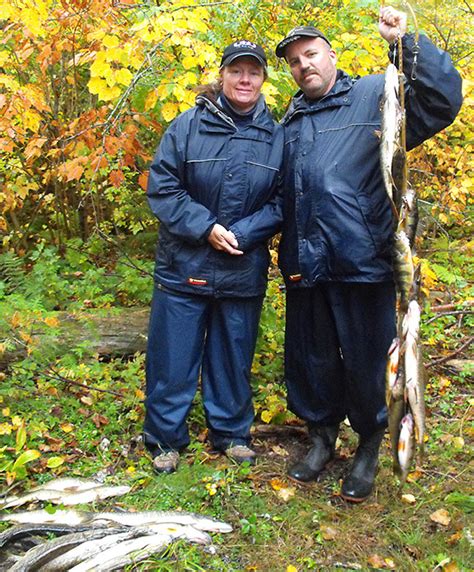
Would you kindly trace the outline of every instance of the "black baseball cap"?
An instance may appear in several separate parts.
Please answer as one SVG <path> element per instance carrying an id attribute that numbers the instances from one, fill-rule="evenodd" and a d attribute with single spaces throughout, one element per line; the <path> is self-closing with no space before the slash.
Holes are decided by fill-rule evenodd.
<path id="1" fill-rule="evenodd" d="M 329 46 L 331 46 L 330 42 L 327 38 L 321 31 L 316 28 L 312 26 L 297 26 L 291 30 L 285 38 L 277 45 L 276 50 L 276 56 L 280 58 L 285 56 L 285 52 L 287 45 L 291 43 L 304 37 L 320 38 L 324 40 Z"/>
<path id="2" fill-rule="evenodd" d="M 225 48 L 222 58 L 220 66 L 221 67 L 228 65 L 237 58 L 244 56 L 254 57 L 263 67 L 267 67 L 267 61 L 265 53 L 262 47 L 251 41 L 247 40 L 237 40 Z"/>

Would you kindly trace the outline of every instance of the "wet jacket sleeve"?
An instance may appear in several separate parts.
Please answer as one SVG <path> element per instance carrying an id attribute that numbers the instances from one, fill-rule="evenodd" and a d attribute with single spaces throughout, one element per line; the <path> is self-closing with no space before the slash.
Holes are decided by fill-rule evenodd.
<path id="1" fill-rule="evenodd" d="M 217 222 L 215 216 L 203 205 L 194 200 L 186 190 L 183 183 L 184 179 L 185 151 L 186 133 L 185 134 L 186 117 L 180 116 L 164 134 L 150 168 L 147 192 L 148 202 L 153 213 L 167 229 L 171 233 L 192 244 L 201 244 L 206 241 L 212 227 Z"/>
<path id="2" fill-rule="evenodd" d="M 238 248 L 244 251 L 244 252 L 269 239 L 280 231 L 281 224 L 283 219 L 282 214 L 282 184 L 279 176 L 275 186 L 275 191 L 272 199 L 268 202 L 260 209 L 252 214 L 240 220 L 231 226 L 229 230 L 233 232 L 238 242 Z"/>
<path id="3" fill-rule="evenodd" d="M 402 38 L 403 58 L 403 71 L 407 82 L 405 92 L 406 101 L 407 149 L 413 148 L 443 129 L 453 122 L 462 104 L 462 81 L 460 75 L 454 67 L 449 54 L 436 47 L 427 37 L 420 34 L 418 50 L 415 44 L 414 34 L 407 34 Z M 392 61 L 394 48 L 392 45 L 390 57 Z"/>

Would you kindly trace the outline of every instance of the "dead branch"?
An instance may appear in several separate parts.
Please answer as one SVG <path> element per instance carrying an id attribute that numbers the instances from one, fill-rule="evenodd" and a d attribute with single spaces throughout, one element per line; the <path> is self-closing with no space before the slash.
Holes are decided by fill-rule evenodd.
<path id="1" fill-rule="evenodd" d="M 69 385 L 72 385 L 80 387 L 89 391 L 94 391 L 102 393 L 106 393 L 111 394 L 118 397 L 123 397 L 123 395 L 117 392 L 110 390 L 99 388 L 93 386 L 89 386 L 63 376 L 57 372 L 52 368 L 43 372 L 42 371 L 43 376 L 49 379 L 54 380 L 60 381 Z M 49 370 L 52 373 L 48 373 Z"/>
<path id="2" fill-rule="evenodd" d="M 474 336 L 470 336 L 459 348 L 450 354 L 441 358 L 433 360 L 426 365 L 427 368 L 442 364 L 448 361 L 457 355 L 461 353 L 470 346 L 474 339 Z"/>

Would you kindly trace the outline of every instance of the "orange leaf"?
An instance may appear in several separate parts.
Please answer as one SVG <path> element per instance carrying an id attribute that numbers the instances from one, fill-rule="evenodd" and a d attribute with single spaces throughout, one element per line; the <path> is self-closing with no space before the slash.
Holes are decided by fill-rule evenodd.
<path id="1" fill-rule="evenodd" d="M 121 170 L 113 170 L 109 175 L 109 180 L 114 187 L 119 188 L 126 178 Z"/>
<path id="2" fill-rule="evenodd" d="M 148 172 L 144 173 L 141 173 L 138 179 L 138 182 L 141 188 L 146 191 L 148 182 Z"/>
<path id="3" fill-rule="evenodd" d="M 44 319 L 44 323 L 51 327 L 57 327 L 59 324 L 58 318 L 50 316 L 45 318 Z"/>
<path id="4" fill-rule="evenodd" d="M 271 487 L 276 491 L 277 491 L 285 487 L 285 483 L 284 483 L 279 479 L 274 478 L 276 479 L 271 479 L 270 482 Z"/>
<path id="5" fill-rule="evenodd" d="M 434 522 L 443 526 L 447 526 L 449 525 L 451 521 L 451 517 L 449 515 L 448 511 L 445 509 L 439 509 L 430 515 L 430 519 Z"/>
<path id="6" fill-rule="evenodd" d="M 337 536 L 337 530 L 332 527 L 327 525 L 321 524 L 320 529 L 322 536 L 324 540 L 334 540 Z"/>
<path id="7" fill-rule="evenodd" d="M 67 170 L 66 179 L 68 182 L 74 180 L 79 180 L 82 175 L 84 171 L 84 168 L 80 165 L 76 165 L 69 169 Z"/>

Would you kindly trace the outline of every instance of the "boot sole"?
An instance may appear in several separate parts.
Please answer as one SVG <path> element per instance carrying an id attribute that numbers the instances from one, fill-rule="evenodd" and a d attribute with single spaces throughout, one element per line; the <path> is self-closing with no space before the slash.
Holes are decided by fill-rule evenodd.
<path id="1" fill-rule="evenodd" d="M 370 497 L 370 493 L 368 496 L 364 497 L 355 497 L 347 496 L 341 493 L 340 494 L 341 498 L 348 502 L 350 502 L 356 504 L 361 503 L 368 499 Z"/>

